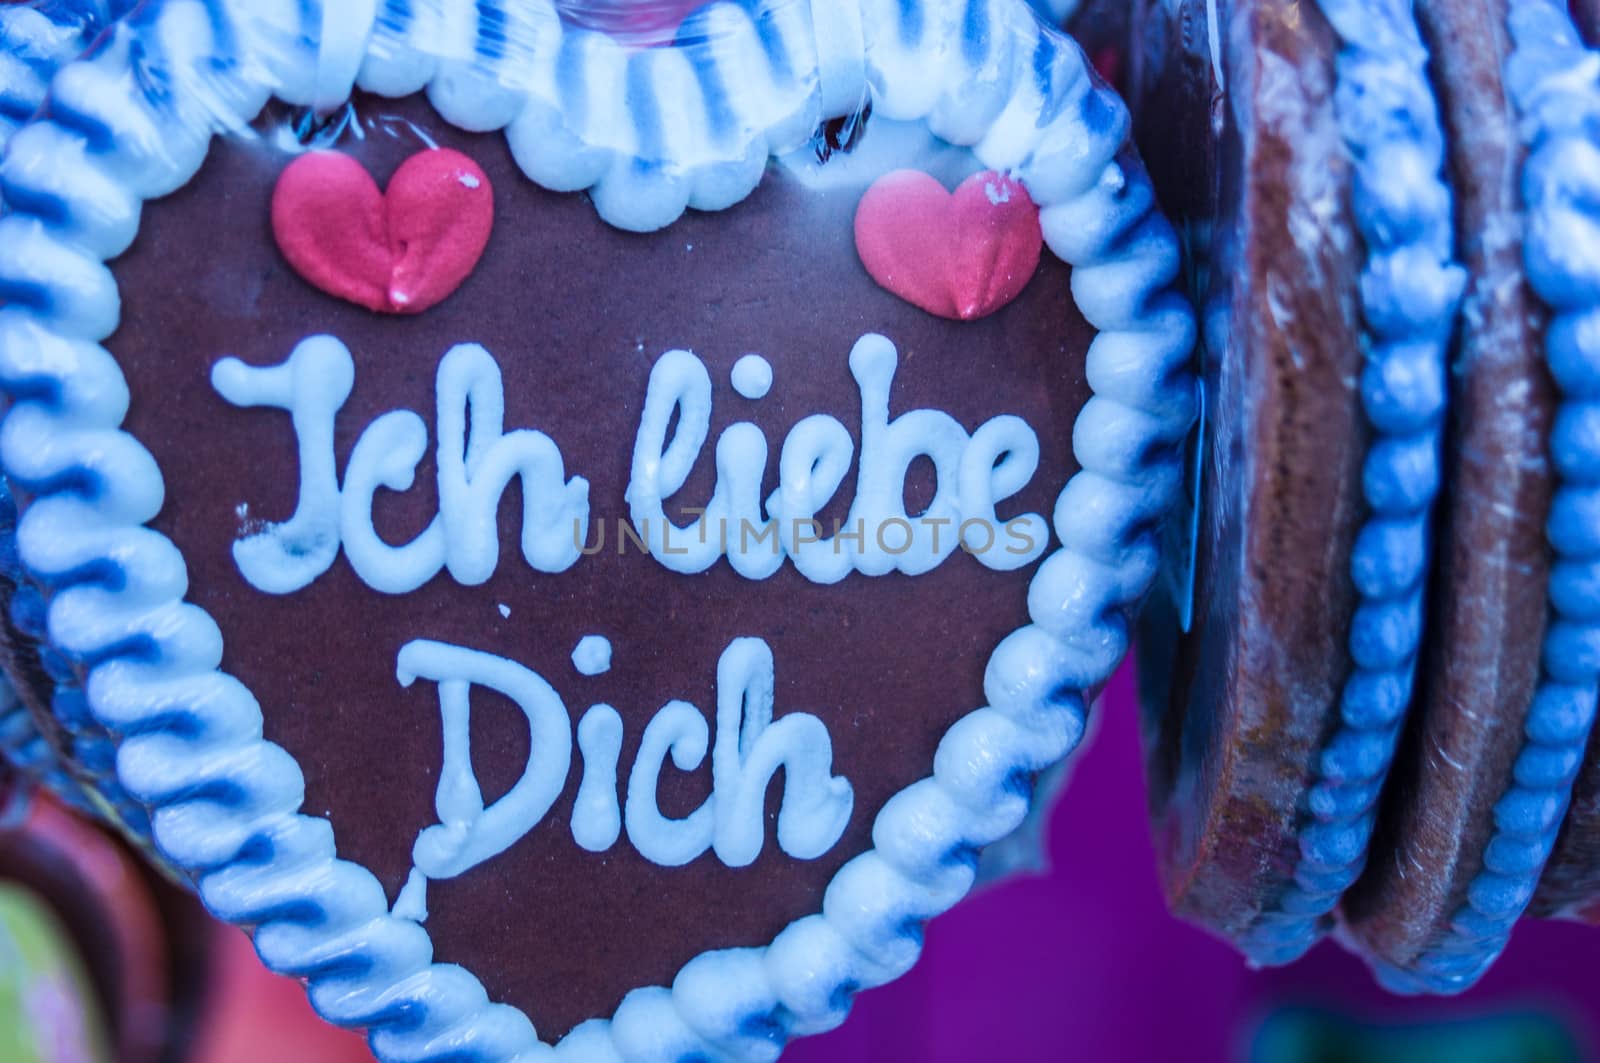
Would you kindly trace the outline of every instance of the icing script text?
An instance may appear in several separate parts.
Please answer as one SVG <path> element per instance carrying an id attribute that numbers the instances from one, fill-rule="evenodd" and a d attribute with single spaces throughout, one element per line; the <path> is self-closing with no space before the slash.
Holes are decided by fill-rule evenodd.
<path id="1" fill-rule="evenodd" d="M 779 848 L 796 859 L 813 859 L 826 853 L 841 837 L 853 809 L 853 789 L 846 779 L 832 775 L 832 745 L 827 727 L 814 715 L 795 711 L 773 719 L 775 680 L 773 654 L 764 639 L 733 639 L 718 660 L 714 732 L 699 708 L 685 701 L 668 701 L 648 722 L 627 778 L 625 802 L 618 806 L 618 775 L 624 723 L 614 707 L 602 703 L 589 706 L 575 727 L 583 771 L 569 827 L 577 845 L 597 853 L 613 847 L 625 826 L 628 840 L 645 858 L 663 866 L 682 866 L 711 850 L 727 866 L 744 867 L 760 856 L 766 834 L 765 795 L 780 768 L 785 777 L 776 828 Z M 426 918 L 425 881 L 453 877 L 503 852 L 543 820 L 565 787 L 572 766 L 573 726 L 567 707 L 553 686 L 539 673 L 505 657 L 433 640 L 413 640 L 400 647 L 396 677 L 406 687 L 422 680 L 436 684 L 443 728 L 443 763 L 435 792 L 437 823 L 422 830 L 412 849 L 413 870 L 397 904 L 396 914 Z M 511 700 L 525 716 L 530 731 L 529 756 L 520 777 L 505 794 L 486 806 L 472 761 L 470 742 L 471 688 L 492 690 Z M 694 772 L 710 753 L 713 790 L 700 806 L 680 819 L 663 814 L 657 800 L 659 779 L 669 757 L 677 771 Z"/>
<path id="2" fill-rule="evenodd" d="M 835 583 L 849 574 L 925 573 L 962 548 L 992 570 L 1016 569 L 1035 561 L 1047 547 L 1049 528 L 1043 516 L 1030 512 L 999 523 L 994 507 L 1023 489 L 1037 471 L 1040 444 L 1032 428 L 1017 415 L 991 417 L 970 434 L 946 411 L 919 408 L 891 417 L 888 397 L 899 359 L 894 345 L 882 335 L 866 334 L 855 344 L 848 361 L 861 401 L 860 451 L 845 424 L 828 414 L 812 414 L 790 429 L 779 452 L 777 490 L 760 498 L 769 445 L 757 425 L 743 420 L 724 429 L 715 443 L 716 482 L 709 502 L 679 510 L 695 516 L 688 524 L 673 523 L 665 511 L 703 456 L 711 422 L 712 384 L 703 361 L 685 349 L 665 352 L 652 368 L 625 492 L 632 536 L 657 563 L 680 573 L 704 572 L 723 556 L 746 579 L 767 579 L 787 560 L 814 583 Z M 373 527 L 375 493 L 410 490 L 428 445 L 428 425 L 411 409 L 384 412 L 361 431 L 341 478 L 334 451 L 334 420 L 353 389 L 356 369 L 347 347 L 331 335 L 303 339 L 283 364 L 258 368 L 229 357 L 213 366 L 212 386 L 231 405 L 283 409 L 291 418 L 298 458 L 298 501 L 289 520 L 242 532 L 232 546 L 236 565 L 250 585 L 271 594 L 299 591 L 331 567 L 340 551 L 367 586 L 389 595 L 414 591 L 444 570 L 462 586 L 486 583 L 499 564 L 498 503 L 514 477 L 522 477 L 521 554 L 536 572 L 562 572 L 598 549 L 590 534 L 588 481 L 568 476 L 560 448 L 541 430 L 504 428 L 505 397 L 499 364 L 481 345 L 459 343 L 444 354 L 436 375 L 437 514 L 409 543 L 390 544 Z M 928 458 L 936 474 L 935 494 L 921 515 L 906 513 L 903 491 L 910 465 Z M 858 470 L 849 515 L 826 536 L 816 516 L 840 490 L 854 462 Z"/>

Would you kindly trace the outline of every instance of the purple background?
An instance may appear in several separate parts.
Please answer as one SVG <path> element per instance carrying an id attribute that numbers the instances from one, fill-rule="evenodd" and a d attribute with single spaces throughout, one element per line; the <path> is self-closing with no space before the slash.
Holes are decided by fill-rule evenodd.
<path id="1" fill-rule="evenodd" d="M 1101 703 L 1098 730 L 1078 753 L 1075 772 L 1056 807 L 1048 830 L 1049 874 L 1011 880 L 981 891 L 930 925 L 922 961 L 900 981 L 860 996 L 847 1023 L 830 1034 L 798 1041 L 785 1053 L 785 1063 L 841 1063 L 910 1060 L 932 1063 L 981 1060 L 1216 1060 L 1241 1058 L 1262 1016 L 1287 1005 L 1314 1005 L 1366 1021 L 1415 1023 L 1491 1013 L 1537 1011 L 1557 1017 L 1591 1050 L 1600 1044 L 1600 928 L 1530 921 L 1523 924 L 1494 970 L 1471 992 L 1449 999 L 1393 997 L 1378 989 L 1363 964 L 1332 943 L 1323 943 L 1297 965 L 1252 972 L 1230 948 L 1169 915 L 1163 906 L 1145 818 L 1142 769 L 1131 668 L 1123 667 Z"/>

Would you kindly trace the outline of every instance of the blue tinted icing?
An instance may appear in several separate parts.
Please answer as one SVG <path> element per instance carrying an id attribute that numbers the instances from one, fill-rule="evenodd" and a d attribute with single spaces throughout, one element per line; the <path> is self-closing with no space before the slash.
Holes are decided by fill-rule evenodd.
<path id="1" fill-rule="evenodd" d="M 787 1040 L 783 1021 L 784 1010 L 781 1006 L 769 1011 L 745 1017 L 738 1025 L 740 1037 L 764 1040 L 776 1045 L 783 1045 Z"/>
<path id="2" fill-rule="evenodd" d="M 94 718 L 90 713 L 90 704 L 83 693 L 68 687 L 61 687 L 50 701 L 50 715 L 56 717 L 56 722 L 69 730 L 76 730 L 81 727 L 89 727 L 94 724 Z M 46 656 L 41 653 L 40 662 Z"/>
<path id="3" fill-rule="evenodd" d="M 475 46 L 478 56 L 490 60 L 499 60 L 505 56 L 506 48 L 506 18 L 504 10 L 499 3 L 492 0 L 481 0 L 477 3 L 478 29 Z"/>
<path id="4" fill-rule="evenodd" d="M 0 179 L 0 198 L 15 209 L 26 211 L 41 218 L 52 225 L 61 225 L 69 220 L 67 205 L 57 196 L 6 180 Z"/>
<path id="5" fill-rule="evenodd" d="M 59 410 L 62 391 L 61 379 L 41 376 L 27 376 L 4 380 L 4 386 L 7 392 L 17 396 L 16 401 L 25 401 L 36 402 Z"/>
<path id="6" fill-rule="evenodd" d="M 634 53 L 630 58 L 627 75 L 627 92 L 632 103 L 631 114 L 637 134 L 637 154 L 641 162 L 659 163 L 663 156 L 663 134 L 661 123 L 660 105 L 651 87 L 648 51 L 642 50 Z"/>
<path id="7" fill-rule="evenodd" d="M 53 475 L 34 479 L 13 475 L 10 480 L 30 493 L 37 495 L 59 493 L 76 495 L 88 501 L 98 497 L 102 486 L 98 474 L 88 468 L 82 466 L 63 470 Z"/>
<path id="8" fill-rule="evenodd" d="M 41 646 L 38 651 L 39 664 L 48 677 L 58 684 L 66 684 L 72 682 L 75 677 L 71 663 L 66 656 L 47 646 Z"/>
<path id="9" fill-rule="evenodd" d="M 1099 93 L 1090 92 L 1085 94 L 1080 112 L 1081 117 L 1087 127 L 1097 136 L 1111 136 L 1121 118 L 1118 110 L 1114 107 Z"/>
<path id="10" fill-rule="evenodd" d="M 62 688 L 56 691 L 51 702 L 52 713 L 58 721 L 69 728 L 78 728 L 92 723 L 93 719 L 86 700 L 80 691 Z"/>
<path id="11" fill-rule="evenodd" d="M 42 639 L 46 633 L 47 617 L 47 607 L 41 594 L 31 586 L 18 586 L 12 598 L 9 611 L 12 624 L 23 634 L 34 639 Z M 7 532 L 7 538 L 11 541 L 14 552 L 14 536 Z"/>
<path id="12" fill-rule="evenodd" d="M 924 30 L 925 17 L 921 0 L 900 0 L 900 27 L 901 43 L 908 47 L 914 47 L 921 40 Z"/>
<path id="13" fill-rule="evenodd" d="M 147 101 L 157 110 L 171 110 L 172 102 L 170 68 L 168 60 L 164 53 L 146 46 L 144 37 L 136 37 L 129 44 L 130 63 L 136 81 Z"/>
<path id="14" fill-rule="evenodd" d="M 65 103 L 57 96 L 52 95 L 46 102 L 45 113 L 55 123 L 82 135 L 91 153 L 104 154 L 116 148 L 115 133 L 97 117 Z"/>
<path id="15" fill-rule="evenodd" d="M 154 25 L 158 20 L 159 13 L 158 9 L 159 5 L 147 3 L 142 3 L 136 5 L 123 21 L 129 29 L 142 30 Z"/>
<path id="16" fill-rule="evenodd" d="M 34 96 L 13 89 L 21 87 L 9 87 L 0 90 L 0 116 L 19 123 L 32 116 L 39 106 L 39 100 Z"/>
<path id="17" fill-rule="evenodd" d="M 107 775 L 114 771 L 115 753 L 108 741 L 100 740 L 87 742 L 75 742 L 73 746 L 73 756 L 82 770 L 92 777 L 99 777 Z"/>
<path id="18" fill-rule="evenodd" d="M 414 20 L 414 13 L 410 0 L 386 0 L 378 16 L 377 24 L 398 36 L 404 34 Z"/>
<path id="19" fill-rule="evenodd" d="M 974 66 L 980 65 L 987 59 L 991 46 L 988 0 L 967 0 L 962 29 L 962 48 L 964 57 Z"/>
<path id="20" fill-rule="evenodd" d="M 201 738 L 205 733 L 207 722 L 202 716 L 189 711 L 173 710 L 174 711 L 153 713 L 119 732 L 122 737 L 143 734 L 168 734 L 190 740 Z"/>
<path id="21" fill-rule="evenodd" d="M 45 283 L 13 278 L 0 277 L 0 305 L 7 303 L 14 303 L 29 307 L 44 315 L 51 313 L 53 306 L 53 299 Z"/>
<path id="22" fill-rule="evenodd" d="M 727 88 L 720 66 L 709 48 L 691 47 L 686 50 L 704 98 L 709 131 L 717 144 L 727 144 L 736 130 L 736 116 L 731 107 Z M 701 10 L 687 20 L 680 29 L 680 37 L 691 41 L 704 39 L 706 18 Z"/>
<path id="23" fill-rule="evenodd" d="M 567 33 L 563 37 L 557 63 L 556 78 L 569 128 L 581 128 L 585 120 L 589 103 L 588 96 L 588 86 L 582 54 L 575 43 L 579 38 L 579 34 Z"/>
<path id="24" fill-rule="evenodd" d="M 759 17 L 756 22 L 759 38 L 768 62 L 775 84 L 786 87 L 792 85 L 795 80 L 795 66 L 788 47 L 772 17 Z"/>
<path id="25" fill-rule="evenodd" d="M 1109 106 L 1094 93 L 1079 93 L 1076 100 L 1066 86 L 1061 86 L 1056 80 L 1053 68 L 1040 80 L 1056 90 L 1043 96 L 1039 115 L 1035 121 L 1037 128 L 1043 128 L 1057 119 L 1067 106 L 1076 103 L 1079 109 L 1079 117 L 1086 127 L 1091 128 L 1106 124 L 1108 118 L 1114 122 L 1117 111 L 1116 105 Z"/>
<path id="26" fill-rule="evenodd" d="M 238 43 L 232 20 L 215 4 L 206 4 L 206 11 L 214 45 L 210 62 L 216 67 L 229 66 L 237 55 Z"/>
<path id="27" fill-rule="evenodd" d="M 76 667 L 92 668 L 100 663 L 123 657 L 147 663 L 156 663 L 160 658 L 159 644 L 150 635 L 136 634 L 116 642 L 97 647 L 93 650 L 63 656 L 64 660 L 70 659 L 73 667 L 66 667 L 60 673 L 52 672 L 53 677 L 62 683 L 74 682 L 76 678 Z M 41 661 L 44 655 L 41 649 Z"/>
<path id="28" fill-rule="evenodd" d="M 54 591 L 76 586 L 87 585 L 113 591 L 125 589 L 127 585 L 125 569 L 115 561 L 103 558 L 78 565 L 59 573 L 49 574 L 41 573 L 29 567 L 25 568 L 29 580 Z M 23 599 L 20 588 L 13 599 L 14 603 Z"/>
<path id="29" fill-rule="evenodd" d="M 101 55 L 112 45 L 115 34 L 111 32 L 107 32 L 97 35 L 79 58 L 89 59 Z"/>
<path id="30" fill-rule="evenodd" d="M 1040 96 L 1046 101 L 1051 101 L 1054 75 L 1054 61 L 1056 57 L 1056 44 L 1049 34 L 1040 34 L 1032 58 L 1032 68 Z M 1040 124 L 1044 124 L 1042 118 Z"/>

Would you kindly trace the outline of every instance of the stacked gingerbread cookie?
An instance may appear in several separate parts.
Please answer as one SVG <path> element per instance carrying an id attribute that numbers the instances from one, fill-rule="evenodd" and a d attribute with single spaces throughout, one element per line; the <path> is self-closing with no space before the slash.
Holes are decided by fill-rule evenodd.
<path id="1" fill-rule="evenodd" d="M 1144 648 L 1152 803 L 1169 895 L 1176 909 L 1232 938 L 1258 963 L 1287 962 L 1335 927 L 1393 987 L 1449 992 L 1467 987 L 1493 962 L 1522 914 L 1593 916 L 1597 881 L 1595 795 L 1600 745 L 1591 740 L 1600 657 L 1600 512 L 1594 376 L 1600 353 L 1591 319 L 1600 236 L 1593 223 L 1600 154 L 1592 117 L 1600 100 L 1600 64 L 1557 3 L 1150 4 L 1129 50 L 1136 117 L 1162 202 L 1182 219 L 1203 326 L 1205 420 L 1194 446 L 1189 559 L 1151 615 Z"/>

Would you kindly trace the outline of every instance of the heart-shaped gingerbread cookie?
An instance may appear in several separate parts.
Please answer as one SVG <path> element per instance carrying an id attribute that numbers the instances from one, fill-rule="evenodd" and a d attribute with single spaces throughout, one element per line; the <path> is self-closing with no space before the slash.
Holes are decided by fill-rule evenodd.
<path id="1" fill-rule="evenodd" d="M 140 207 L 136 235 L 106 211 L 68 210 L 63 224 L 0 220 L 26 266 L 65 262 L 104 286 L 33 277 L 50 298 L 0 311 L 0 383 L 10 397 L 0 461 L 21 505 L 17 543 L 66 685 L 117 744 L 116 779 L 152 811 L 153 838 L 220 916 L 250 927 L 269 966 L 304 978 L 325 1017 L 368 1029 L 380 1058 L 771 1059 L 785 1040 L 841 1022 L 854 991 L 893 979 L 917 958 L 921 925 L 971 888 L 975 853 L 1023 822 L 1032 776 L 1072 751 L 1091 700 L 1127 648 L 1129 613 L 1148 586 L 1193 404 L 1191 312 L 1172 284 L 1176 237 L 1156 213 L 1117 107 L 1073 43 L 1035 25 L 1019 0 L 984 0 L 958 25 L 929 6 L 921 33 L 863 6 L 855 37 L 823 36 L 795 5 L 714 3 L 689 18 L 673 48 L 633 50 L 530 5 L 384 9 L 371 27 L 329 13 L 322 39 L 286 42 L 264 15 L 221 13 L 234 62 L 206 66 L 225 127 L 273 135 L 196 137 L 193 85 L 133 102 L 113 91 L 134 62 L 190 70 L 188 6 L 158 3 L 60 78 L 48 116 L 16 139 L 5 177 L 61 181 L 68 199 L 113 187 Z M 875 281 L 876 200 L 909 168 L 927 174 L 911 196 L 952 203 L 955 238 L 933 314 Z M 365 51 L 345 130 L 306 155 L 284 135 L 309 103 L 281 70 L 349 67 L 351 41 Z M 812 134 L 872 84 L 875 115 L 845 151 L 819 152 Z M 116 156 L 75 152 L 88 123 L 108 131 Z M 434 42 L 471 40 L 473 60 L 434 61 Z"/>

